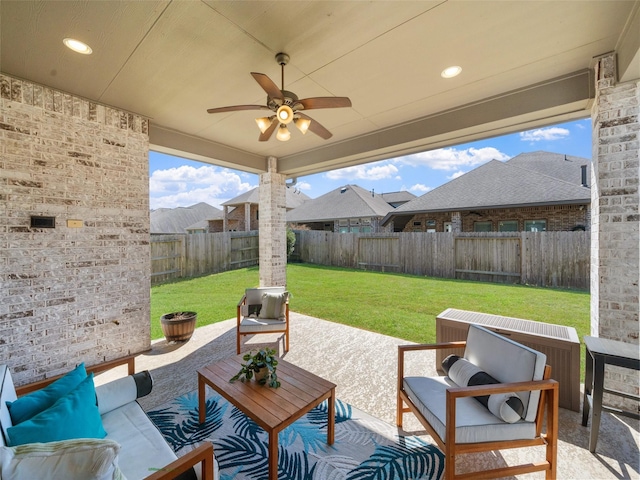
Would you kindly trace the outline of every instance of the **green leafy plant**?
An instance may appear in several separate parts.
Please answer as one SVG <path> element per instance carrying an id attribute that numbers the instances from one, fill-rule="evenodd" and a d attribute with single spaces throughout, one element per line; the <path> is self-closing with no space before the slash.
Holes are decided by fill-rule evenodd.
<path id="1" fill-rule="evenodd" d="M 243 381 L 249 381 L 255 376 L 259 384 L 268 386 L 274 388 L 278 388 L 281 384 L 277 378 L 276 367 L 278 363 L 275 350 L 267 348 L 257 351 L 256 353 L 250 352 L 244 355 L 243 359 L 246 363 L 242 365 L 240 371 L 230 379 L 230 383 L 238 380 Z"/>

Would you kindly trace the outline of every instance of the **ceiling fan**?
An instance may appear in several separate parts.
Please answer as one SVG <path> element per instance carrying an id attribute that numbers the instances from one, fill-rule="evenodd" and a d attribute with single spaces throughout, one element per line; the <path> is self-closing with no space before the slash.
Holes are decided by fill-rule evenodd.
<path id="1" fill-rule="evenodd" d="M 279 53 L 274 57 L 281 67 L 282 77 L 282 86 L 281 90 L 266 74 L 252 72 L 251 74 L 256 81 L 268 95 L 266 105 L 239 105 L 207 109 L 207 113 L 217 113 L 246 110 L 269 110 L 274 114 L 256 119 L 260 132 L 259 141 L 267 141 L 278 128 L 276 138 L 281 141 L 288 141 L 291 135 L 286 126 L 292 122 L 304 134 L 309 130 L 324 139 L 328 139 L 333 135 L 319 123 L 302 112 L 313 109 L 351 107 L 351 100 L 347 97 L 316 97 L 300 99 L 294 93 L 284 89 L 284 68 L 291 58 L 285 53 Z"/>

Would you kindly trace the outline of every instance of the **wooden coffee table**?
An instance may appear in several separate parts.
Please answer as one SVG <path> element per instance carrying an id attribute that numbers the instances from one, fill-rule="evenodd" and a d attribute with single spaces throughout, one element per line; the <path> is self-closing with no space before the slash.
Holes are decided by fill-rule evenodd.
<path id="1" fill-rule="evenodd" d="M 269 479 L 274 480 L 278 478 L 278 433 L 328 398 L 328 411 L 327 444 L 333 444 L 335 431 L 335 384 L 283 360 L 278 360 L 277 371 L 278 379 L 281 383 L 280 388 L 272 388 L 258 384 L 255 380 L 245 382 L 237 381 L 230 384 L 229 379 L 238 373 L 243 362 L 241 354 L 201 368 L 198 372 L 199 422 L 204 423 L 206 414 L 205 401 L 205 385 L 209 386 L 255 422 L 268 433 L 269 439 L 268 451 Z"/>

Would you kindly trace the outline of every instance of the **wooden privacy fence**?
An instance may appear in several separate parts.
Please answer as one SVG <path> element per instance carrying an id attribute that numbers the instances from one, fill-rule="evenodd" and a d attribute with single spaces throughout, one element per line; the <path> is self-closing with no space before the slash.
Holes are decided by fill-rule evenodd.
<path id="1" fill-rule="evenodd" d="M 590 232 L 520 232 L 498 233 L 406 233 L 371 234 L 339 233 L 316 231 L 296 231 L 296 242 L 293 259 L 304 262 L 332 266 L 404 273 L 417 275 L 507 283 L 518 283 L 542 286 L 589 289 L 590 251 Z"/>
<path id="2" fill-rule="evenodd" d="M 187 278 L 257 265 L 259 257 L 258 240 L 258 231 L 246 232 L 209 233 L 164 235 L 151 234 L 151 281 L 152 285 L 179 278 Z"/>
<path id="3" fill-rule="evenodd" d="M 589 289 L 590 251 L 590 232 L 438 233 L 394 233 L 384 234 L 338 233 L 319 231 L 296 231 L 296 244 L 291 260 L 322 265 L 447 278 L 583 289 Z M 203 234 L 151 235 L 152 285 L 176 278 L 191 277 L 257 265 L 259 260 L 258 231 Z"/>

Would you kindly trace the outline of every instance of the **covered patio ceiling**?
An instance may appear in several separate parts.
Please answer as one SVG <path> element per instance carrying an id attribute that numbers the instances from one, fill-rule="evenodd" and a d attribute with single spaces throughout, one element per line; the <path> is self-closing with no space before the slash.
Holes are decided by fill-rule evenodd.
<path id="1" fill-rule="evenodd" d="M 592 68 L 595 57 L 611 51 L 618 52 L 619 81 L 640 79 L 640 0 L 533 1 L 224 1 L 200 0 L 92 1 L 0 0 L 1 66 L 2 72 L 150 118 L 151 149 L 254 173 L 265 172 L 267 156 L 277 156 L 279 172 L 294 177 L 456 144 L 588 116 L 594 93 Z M 280 86 L 280 68 L 274 57 L 279 51 L 292 57 L 285 71 L 285 88 L 303 98 L 319 96 L 349 96 L 353 102 L 350 108 L 311 110 L 307 114 L 334 133 L 329 140 L 293 129 L 290 142 L 258 142 L 259 131 L 253 119 L 261 115 L 258 110 L 209 115 L 206 108 L 240 104 L 266 104 L 266 95 L 249 72 L 264 72 Z M 69 36 L 90 44 L 93 54 L 86 56 L 69 51 L 61 41 Z M 441 70 L 452 65 L 462 66 L 462 74 L 450 80 L 440 77 Z"/>

